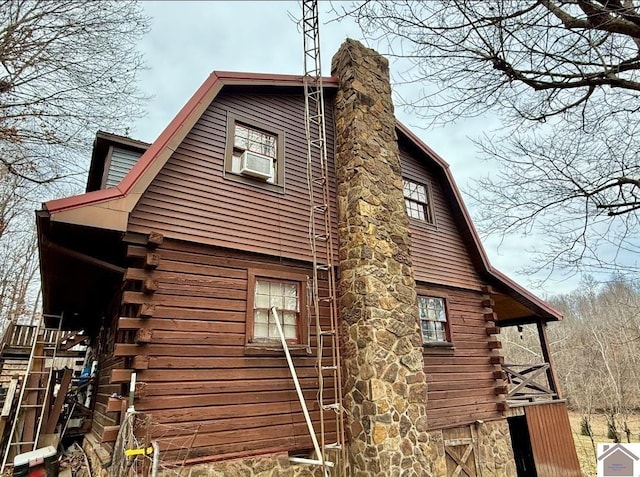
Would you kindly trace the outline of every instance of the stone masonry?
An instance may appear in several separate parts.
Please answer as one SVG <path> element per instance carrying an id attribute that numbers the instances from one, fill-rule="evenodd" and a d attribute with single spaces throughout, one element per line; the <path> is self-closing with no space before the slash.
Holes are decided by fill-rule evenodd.
<path id="1" fill-rule="evenodd" d="M 339 77 L 339 87 L 335 100 L 337 190 L 340 275 L 338 289 L 343 351 L 344 403 L 347 413 L 348 456 L 351 475 L 355 477 L 422 476 L 432 475 L 425 457 L 429 439 L 426 410 L 427 391 L 417 313 L 415 284 L 410 255 L 409 221 L 404 206 L 403 188 L 387 60 L 374 51 L 353 40 L 346 40 L 333 58 L 332 75 Z"/>

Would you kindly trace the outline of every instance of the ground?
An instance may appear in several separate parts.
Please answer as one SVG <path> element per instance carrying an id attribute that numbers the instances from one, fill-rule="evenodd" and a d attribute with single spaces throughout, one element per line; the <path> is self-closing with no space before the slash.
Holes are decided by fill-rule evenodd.
<path id="1" fill-rule="evenodd" d="M 589 437 L 580 435 L 580 430 L 581 414 L 574 412 L 569 412 L 569 416 L 572 428 L 578 456 L 584 477 L 596 477 L 596 458 L 591 441 Z M 591 422 L 595 443 L 609 443 L 614 442 L 606 437 L 607 431 L 605 417 L 602 415 L 592 415 Z M 640 442 L 640 413 L 637 413 L 628 419 L 628 424 L 632 432 L 631 438 L 631 442 L 635 443 Z M 622 435 L 622 442 L 627 443 L 626 436 Z"/>

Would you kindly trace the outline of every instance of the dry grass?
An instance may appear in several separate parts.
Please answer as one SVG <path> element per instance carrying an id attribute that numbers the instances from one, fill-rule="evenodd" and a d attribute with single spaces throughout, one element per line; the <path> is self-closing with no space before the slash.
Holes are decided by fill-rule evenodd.
<path id="1" fill-rule="evenodd" d="M 570 420 L 577 452 L 581 467 L 584 476 L 589 477 L 596 477 L 596 456 L 590 438 L 580 434 L 580 430 L 581 414 L 574 412 L 569 412 L 569 416 Z M 609 443 L 614 442 L 606 437 L 607 431 L 606 421 L 604 415 L 591 415 L 591 424 L 595 443 Z M 635 414 L 629 418 L 628 425 L 632 432 L 631 438 L 631 442 L 640 442 L 639 438 L 640 430 L 640 414 Z M 627 442 L 624 433 L 621 437 L 623 443 Z"/>

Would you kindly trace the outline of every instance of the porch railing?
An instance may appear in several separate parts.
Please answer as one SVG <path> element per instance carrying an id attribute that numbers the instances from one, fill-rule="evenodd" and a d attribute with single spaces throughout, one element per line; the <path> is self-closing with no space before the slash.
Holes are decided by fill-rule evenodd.
<path id="1" fill-rule="evenodd" d="M 2 347 L 21 348 L 31 348 L 37 330 L 35 325 L 23 325 L 10 322 L 7 326 L 1 340 Z M 54 329 L 43 329 L 44 336 L 42 337 L 43 341 L 52 342 L 58 341 L 55 337 L 60 338 L 62 333 Z"/>
<path id="2" fill-rule="evenodd" d="M 559 398 L 553 385 L 553 381 L 550 377 L 550 364 L 548 363 L 522 365 L 514 364 L 503 364 L 503 369 L 505 373 L 508 384 L 507 400 L 525 402 L 547 401 Z"/>

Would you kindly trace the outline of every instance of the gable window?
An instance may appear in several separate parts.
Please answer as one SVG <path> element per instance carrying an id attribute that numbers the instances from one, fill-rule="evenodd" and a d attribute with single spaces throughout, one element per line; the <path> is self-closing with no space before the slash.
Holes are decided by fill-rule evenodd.
<path id="1" fill-rule="evenodd" d="M 284 184 L 284 133 L 274 129 L 265 124 L 247 118 L 243 118 L 230 113 L 228 117 L 227 132 L 227 141 L 225 159 L 225 172 L 230 174 L 226 177 L 232 177 L 237 180 L 255 185 L 267 187 Z"/>
<path id="2" fill-rule="evenodd" d="M 308 331 L 306 321 L 306 275 L 265 270 L 251 269 L 249 273 L 248 288 L 246 338 L 247 345 L 258 346 L 262 345 L 281 346 L 281 340 L 277 328 L 274 315 L 271 310 L 275 306 L 282 327 L 285 338 L 289 345 L 306 345 L 308 341 Z"/>
<path id="3" fill-rule="evenodd" d="M 431 224 L 435 223 L 434 218 L 433 210 L 431 205 L 430 194 L 427 186 L 422 184 L 403 179 L 403 191 L 405 199 L 405 204 L 408 216 L 411 218 L 423 221 Z"/>
<path id="4" fill-rule="evenodd" d="M 418 305 L 422 338 L 424 344 L 435 343 L 446 343 L 450 341 L 450 336 L 448 326 L 445 303 L 444 299 L 438 297 L 418 296 Z"/>

